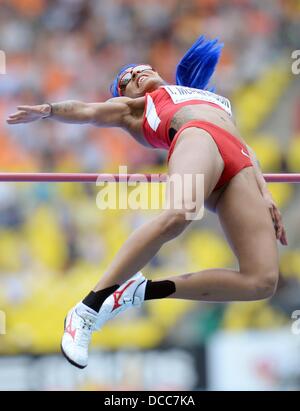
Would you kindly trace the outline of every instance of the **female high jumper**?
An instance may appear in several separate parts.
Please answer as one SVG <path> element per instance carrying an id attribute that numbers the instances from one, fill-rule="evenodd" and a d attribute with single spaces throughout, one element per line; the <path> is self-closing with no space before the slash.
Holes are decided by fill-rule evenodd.
<path id="1" fill-rule="evenodd" d="M 61 348 L 68 361 L 80 368 L 86 367 L 88 362 L 88 349 L 92 332 L 101 328 L 105 322 L 130 306 L 140 306 L 144 300 L 170 298 L 220 302 L 260 300 L 271 297 L 276 289 L 279 272 L 277 240 L 286 246 L 287 240 L 280 213 L 275 204 L 265 182 L 254 153 L 241 138 L 232 117 L 231 106 L 228 99 L 209 91 L 208 84 L 218 62 L 223 45 L 216 40 L 208 40 L 201 36 L 188 51 L 177 66 L 176 75 L 176 85 L 168 85 L 149 64 L 129 64 L 121 69 L 111 86 L 113 98 L 101 103 L 88 103 L 74 101 L 18 107 L 18 112 L 9 116 L 7 123 L 12 124 L 28 123 L 43 118 L 49 118 L 67 123 L 90 124 L 99 127 L 120 127 L 128 131 L 138 142 L 147 147 L 167 149 L 169 185 L 173 175 L 181 176 L 183 181 L 186 175 L 204 175 L 203 202 L 195 205 L 194 199 L 197 188 L 194 180 L 191 190 L 179 190 L 176 194 L 176 187 L 167 187 L 169 207 L 165 209 L 156 217 L 133 232 L 123 245 L 93 290 L 67 314 Z M 192 220 L 187 218 L 188 212 L 204 205 L 217 214 L 226 237 L 238 262 L 238 270 L 217 268 L 172 277 L 158 281 L 147 280 L 140 271 L 155 255 L 165 243 L 180 235 Z"/>

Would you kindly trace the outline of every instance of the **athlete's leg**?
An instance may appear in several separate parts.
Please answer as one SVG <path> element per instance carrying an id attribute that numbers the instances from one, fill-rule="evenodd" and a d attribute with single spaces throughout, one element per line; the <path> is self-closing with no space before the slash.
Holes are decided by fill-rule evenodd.
<path id="1" fill-rule="evenodd" d="M 186 219 L 186 211 L 191 211 L 194 200 L 192 192 L 197 191 L 195 178 L 190 192 L 183 190 L 177 198 L 176 206 L 183 205 L 181 209 L 173 207 L 164 211 L 154 220 L 135 231 L 125 243 L 116 256 L 114 260 L 94 290 L 80 303 L 69 311 L 65 323 L 65 329 L 61 344 L 63 355 L 74 365 L 81 368 L 86 367 L 88 360 L 88 347 L 93 329 L 99 329 L 104 323 L 129 306 L 135 305 L 136 300 L 144 301 L 146 292 L 149 298 L 149 291 L 154 286 L 156 290 L 154 293 L 156 298 L 162 298 L 174 293 L 175 287 L 173 282 L 166 280 L 162 282 L 147 283 L 144 277 L 138 275 L 122 284 L 126 280 L 141 269 L 157 252 L 164 243 L 179 235 L 189 223 Z M 214 141 L 207 132 L 196 128 L 191 128 L 183 131 L 181 137 L 175 146 L 176 160 L 171 159 L 170 174 L 180 174 L 183 180 L 184 174 L 204 174 L 204 198 L 199 201 L 208 198 L 220 177 L 224 166 L 222 158 Z M 169 193 L 170 205 L 174 204 L 172 196 L 175 192 L 170 189 Z M 202 204 L 197 204 L 195 208 L 199 209 Z M 121 288 L 117 288 L 121 284 Z"/>
<path id="2" fill-rule="evenodd" d="M 275 292 L 279 271 L 278 252 L 274 228 L 269 211 L 258 189 L 252 167 L 243 170 L 233 178 L 220 198 L 217 207 L 217 212 L 223 229 L 239 263 L 239 270 L 212 269 L 170 278 L 176 285 L 176 291 L 171 297 L 176 298 L 191 299 L 205 301 L 221 301 L 256 300 L 270 297 Z"/>
<path id="3" fill-rule="evenodd" d="M 118 252 L 113 261 L 94 289 L 96 291 L 118 284 L 122 283 L 135 273 L 145 266 L 150 260 L 159 250 L 163 244 L 178 236 L 187 226 L 191 222 L 186 219 L 186 211 L 190 209 L 194 200 L 190 192 L 187 189 L 179 200 L 182 202 L 182 206 L 177 202 L 177 209 L 174 207 L 163 211 L 158 217 L 134 231 Z M 206 131 L 196 128 L 188 128 L 182 132 L 169 163 L 169 175 L 180 175 L 183 180 L 185 174 L 195 175 L 200 174 L 204 174 L 204 199 L 208 198 L 220 177 L 223 170 L 224 164 L 217 147 L 214 141 Z M 174 201 L 171 197 L 170 201 L 171 207 Z M 174 194 L 170 189 L 170 197 Z M 194 185 L 193 192 L 197 189 Z M 198 209 L 202 204 L 197 205 Z"/>

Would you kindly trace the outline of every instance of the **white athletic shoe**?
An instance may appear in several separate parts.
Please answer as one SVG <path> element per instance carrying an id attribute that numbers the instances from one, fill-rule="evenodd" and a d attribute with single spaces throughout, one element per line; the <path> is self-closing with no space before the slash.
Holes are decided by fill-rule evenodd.
<path id="1" fill-rule="evenodd" d="M 97 316 L 97 319 L 95 325 L 95 330 L 99 330 L 107 321 L 113 319 L 115 316 L 129 308 L 134 306 L 137 307 L 141 306 L 144 301 L 146 284 L 147 284 L 147 279 L 143 276 L 141 272 L 139 272 L 124 283 L 112 294 L 104 301 Z"/>
<path id="2" fill-rule="evenodd" d="M 113 318 L 121 312 L 132 306 L 141 306 L 144 300 L 147 279 L 139 272 L 123 284 L 111 295 L 105 300 L 100 309 L 99 314 L 87 307 L 81 302 L 76 306 L 70 310 L 65 320 L 65 327 L 61 345 L 62 352 L 66 359 L 73 365 L 79 368 L 85 368 L 88 363 L 88 350 L 91 337 L 93 331 L 98 330 L 109 320 Z"/>
<path id="3" fill-rule="evenodd" d="M 81 311 L 79 316 L 76 309 L 78 307 L 76 306 L 70 310 L 65 319 L 65 325 L 64 332 L 61 344 L 61 350 L 66 359 L 73 365 L 81 369 L 86 367 L 88 363 L 88 349 L 91 338 L 91 336 L 97 317 L 97 315 L 87 310 Z"/>

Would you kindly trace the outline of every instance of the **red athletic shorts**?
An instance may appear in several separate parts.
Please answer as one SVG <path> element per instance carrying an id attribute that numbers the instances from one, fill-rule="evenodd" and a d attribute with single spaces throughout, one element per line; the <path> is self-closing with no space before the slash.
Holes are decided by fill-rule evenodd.
<path id="1" fill-rule="evenodd" d="M 179 129 L 171 143 L 168 155 L 168 162 L 174 150 L 177 141 L 183 131 L 187 128 L 196 127 L 204 130 L 208 132 L 214 140 L 223 159 L 224 163 L 224 169 L 220 178 L 214 190 L 218 189 L 222 186 L 227 183 L 242 169 L 253 166 L 247 147 L 231 134 L 225 130 L 209 122 L 203 121 L 195 121 L 195 120 L 187 123 Z"/>

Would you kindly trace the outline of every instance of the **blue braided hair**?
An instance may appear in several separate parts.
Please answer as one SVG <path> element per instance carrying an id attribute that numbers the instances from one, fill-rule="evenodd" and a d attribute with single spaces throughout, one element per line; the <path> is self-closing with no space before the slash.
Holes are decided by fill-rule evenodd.
<path id="1" fill-rule="evenodd" d="M 219 42 L 217 38 L 212 40 L 208 40 L 202 34 L 186 53 L 176 67 L 176 84 L 178 85 L 190 87 L 204 90 L 207 89 L 208 84 L 217 66 L 224 44 Z"/>
<path id="2" fill-rule="evenodd" d="M 178 85 L 207 90 L 208 88 L 208 84 L 216 68 L 224 45 L 217 39 L 209 40 L 203 35 L 201 35 L 186 53 L 176 67 L 176 84 Z M 129 68 L 134 67 L 138 64 L 127 64 L 121 68 L 110 87 L 110 90 L 113 97 L 119 97 L 118 86 L 119 77 Z M 209 90 L 214 91 L 211 87 Z"/>

